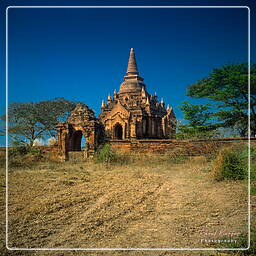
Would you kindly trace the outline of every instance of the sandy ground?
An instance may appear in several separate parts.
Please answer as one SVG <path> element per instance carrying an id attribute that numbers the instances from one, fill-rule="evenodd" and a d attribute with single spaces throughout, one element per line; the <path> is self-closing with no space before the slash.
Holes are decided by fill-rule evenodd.
<path id="1" fill-rule="evenodd" d="M 43 164 L 33 169 L 21 169 L 9 170 L 9 247 L 18 248 L 207 248 L 211 247 L 218 248 L 228 246 L 222 242 L 206 242 L 205 239 L 216 240 L 231 236 L 235 240 L 239 240 L 239 233 L 246 234 L 247 230 L 247 186 L 245 182 L 214 182 L 209 171 L 211 164 L 202 157 L 198 157 L 179 164 L 154 163 L 149 161 L 147 165 L 140 165 L 135 163 L 127 165 L 106 166 L 98 164 L 84 163 Z M 181 252 L 175 251 L 91 251 L 87 252 L 77 251 L 24 251 L 8 251 L 2 248 L 3 255 L 227 255 L 226 252 L 208 251 Z M 1 202 L 1 210 L 4 210 L 4 202 Z"/>

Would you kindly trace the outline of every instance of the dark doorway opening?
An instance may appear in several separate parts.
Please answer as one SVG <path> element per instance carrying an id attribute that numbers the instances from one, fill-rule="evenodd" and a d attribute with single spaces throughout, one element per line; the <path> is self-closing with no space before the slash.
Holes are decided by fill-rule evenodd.
<path id="1" fill-rule="evenodd" d="M 81 148 L 82 134 L 83 136 L 82 131 L 78 130 L 79 131 L 75 131 L 72 135 L 70 149 L 70 151 L 81 151 Z"/>
<path id="2" fill-rule="evenodd" d="M 119 139 L 119 140 L 123 139 L 123 132 L 122 125 L 118 123 L 117 123 L 114 128 L 114 137 L 115 139 Z"/>

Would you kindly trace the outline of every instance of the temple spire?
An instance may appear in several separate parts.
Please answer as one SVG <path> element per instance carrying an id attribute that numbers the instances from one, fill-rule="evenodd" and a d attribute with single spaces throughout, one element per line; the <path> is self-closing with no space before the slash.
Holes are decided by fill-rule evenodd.
<path id="1" fill-rule="evenodd" d="M 135 56 L 134 49 L 132 48 L 131 47 L 129 59 L 128 63 L 127 72 L 126 71 L 127 76 L 132 75 L 139 75 L 136 61 Z"/>
<path id="2" fill-rule="evenodd" d="M 108 97 L 107 102 L 109 105 L 112 101 L 112 98 L 109 93 Z"/>

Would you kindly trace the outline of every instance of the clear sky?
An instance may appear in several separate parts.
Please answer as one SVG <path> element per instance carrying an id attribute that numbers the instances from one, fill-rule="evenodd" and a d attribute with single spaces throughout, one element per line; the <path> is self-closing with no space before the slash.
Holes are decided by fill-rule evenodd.
<path id="1" fill-rule="evenodd" d="M 8 12 L 9 58 L 9 102 L 23 102 L 47 100 L 57 97 L 64 97 L 71 100 L 81 101 L 85 103 L 99 114 L 102 99 L 106 99 L 109 93 L 113 94 L 114 89 L 118 90 L 126 71 L 130 48 L 134 47 L 140 74 L 144 79 L 148 91 L 153 94 L 156 90 L 159 100 L 162 96 L 166 103 L 172 105 L 178 118 L 182 120 L 182 115 L 178 108 L 182 101 L 186 100 L 186 86 L 208 75 L 212 69 L 230 63 L 247 62 L 248 56 L 248 9 L 240 8 L 174 9 L 88 9 L 84 8 L 74 9 L 27 9 L 10 8 Z M 109 1 L 6 1 L 1 7 L 3 22 L 5 7 L 11 5 L 110 5 L 202 5 L 249 5 L 255 12 L 255 3 L 243 1 L 145 1 L 128 2 L 122 1 L 117 2 Z M 4 86 L 5 78 L 2 71 L 1 82 L 1 110 L 3 113 L 5 104 Z M 5 36 L 3 31 L 1 35 L 2 46 L 1 57 L 2 61 L 0 68 L 4 71 L 4 47 Z M 252 46 L 255 41 L 254 28 L 252 32 Z M 252 51 L 252 62 L 255 62 L 255 52 Z M 255 23 L 252 16 L 252 25 Z"/>

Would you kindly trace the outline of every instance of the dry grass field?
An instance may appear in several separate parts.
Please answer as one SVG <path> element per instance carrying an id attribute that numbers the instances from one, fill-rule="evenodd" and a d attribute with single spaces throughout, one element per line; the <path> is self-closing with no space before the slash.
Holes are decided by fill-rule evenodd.
<path id="1" fill-rule="evenodd" d="M 245 181 L 227 181 L 217 182 L 212 179 L 211 168 L 211 162 L 204 157 L 169 159 L 164 156 L 139 156 L 127 164 L 106 164 L 96 163 L 92 161 L 75 163 L 69 162 L 64 163 L 42 162 L 30 168 L 10 168 L 9 173 L 9 247 L 22 248 L 183 248 L 231 247 L 231 244 L 214 242 L 202 242 L 202 239 L 225 239 L 229 236 L 238 241 L 234 246 L 241 246 L 241 238 L 247 234 L 247 185 Z M 1 242 L 1 255 L 240 255 L 236 252 L 198 251 L 92 251 L 8 251 Z M 2 241 L 4 241 L 4 211 L 5 207 L 4 196 L 1 196 Z M 4 169 L 1 168 L 1 189 L 5 188 Z"/>

